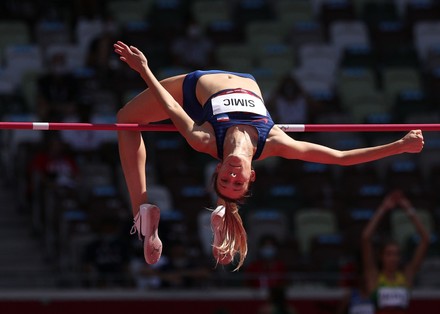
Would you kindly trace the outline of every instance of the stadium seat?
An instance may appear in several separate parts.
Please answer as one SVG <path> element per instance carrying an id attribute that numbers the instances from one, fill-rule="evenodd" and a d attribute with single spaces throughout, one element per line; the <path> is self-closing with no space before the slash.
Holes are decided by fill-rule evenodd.
<path id="1" fill-rule="evenodd" d="M 303 208 L 294 213 L 294 226 L 295 234 L 298 240 L 301 253 L 302 255 L 309 255 L 313 238 L 319 235 L 332 235 L 336 234 L 338 229 L 335 215 L 329 210 L 318 208 Z"/>
<path id="2" fill-rule="evenodd" d="M 419 115 L 425 113 L 434 112 L 434 108 L 430 103 L 426 94 L 426 93 L 420 90 L 404 90 L 397 93 L 396 101 L 393 106 L 392 116 L 395 123 L 404 123 L 412 117 L 416 117 L 423 118 Z M 436 114 L 432 114 L 430 121 L 434 121 L 435 115 Z M 418 123 L 422 123 L 419 120 Z"/>
<path id="3" fill-rule="evenodd" d="M 376 51 L 370 47 L 366 46 L 355 46 L 346 48 L 342 54 L 341 58 L 340 67 L 362 67 L 374 69 L 377 65 L 377 58 Z"/>
<path id="4" fill-rule="evenodd" d="M 404 5 L 404 22 L 411 28 L 413 28 L 415 24 L 421 21 L 429 21 L 427 20 L 435 21 L 440 19 L 440 9 L 438 1 L 422 0 L 411 0 L 406 2 Z"/>
<path id="5" fill-rule="evenodd" d="M 254 21 L 248 23 L 245 27 L 245 31 L 247 43 L 253 47 L 257 47 L 263 44 L 274 44 L 283 43 L 285 35 L 283 31 L 282 25 L 276 21 Z"/>
<path id="6" fill-rule="evenodd" d="M 9 45 L 4 47 L 5 69 L 7 71 L 10 73 L 9 79 L 18 85 L 22 80 L 25 74 L 31 72 L 35 73 L 39 73 L 43 71 L 43 58 L 42 53 L 40 47 L 36 45 L 26 44 L 18 44 L 16 45 Z"/>
<path id="7" fill-rule="evenodd" d="M 267 235 L 272 236 L 277 239 L 279 243 L 284 243 L 287 239 L 289 227 L 290 227 L 288 223 L 289 221 L 284 213 L 276 209 L 259 209 L 247 215 L 246 216 L 246 223 L 249 242 L 249 251 L 253 257 L 258 243 L 261 238 Z"/>
<path id="8" fill-rule="evenodd" d="M 234 18 L 240 21 L 244 25 L 251 22 L 263 20 L 269 20 L 274 17 L 274 13 L 270 4 L 268 0 L 239 0 L 235 1 L 235 5 L 233 9 Z"/>
<path id="9" fill-rule="evenodd" d="M 406 213 L 402 210 L 394 210 L 391 214 L 391 233 L 393 237 L 397 242 L 401 248 L 405 248 L 405 246 L 409 238 L 417 234 L 417 232 L 413 225 L 412 221 L 408 217 Z M 430 235 L 433 230 L 433 219 L 429 211 L 425 209 L 416 209 L 419 218 L 424 226 L 427 230 Z"/>
<path id="10" fill-rule="evenodd" d="M 371 115 L 376 115 L 385 114 L 389 113 L 391 108 L 386 104 L 383 93 L 377 90 L 370 93 L 368 92 L 357 95 L 352 97 L 350 105 L 347 109 L 353 118 L 354 123 L 365 123 Z"/>
<path id="11" fill-rule="evenodd" d="M 36 41 L 41 49 L 45 49 L 48 45 L 61 44 L 68 44 L 72 42 L 71 35 L 68 25 L 65 23 L 57 21 L 42 21 L 36 25 L 35 29 L 35 33 Z"/>
<path id="12" fill-rule="evenodd" d="M 240 45 L 232 44 L 224 44 L 217 48 L 215 52 L 216 64 L 226 70 L 241 72 L 247 72 L 251 71 L 255 64 L 254 61 L 251 47 L 246 44 L 238 44 Z"/>
<path id="13" fill-rule="evenodd" d="M 329 25 L 329 36 L 331 44 L 335 46 L 343 53 L 346 48 L 354 47 L 358 46 L 365 47 L 370 47 L 370 42 L 368 29 L 365 23 L 361 21 L 335 21 Z"/>
<path id="14" fill-rule="evenodd" d="M 358 0 L 354 2 L 363 2 L 362 5 L 359 17 L 363 20 L 370 26 L 376 25 L 381 22 L 387 21 L 388 22 L 393 21 L 397 21 L 399 18 L 396 6 L 392 1 L 368 0 L 369 1 L 362 0 L 360 1 Z"/>
<path id="15" fill-rule="evenodd" d="M 314 21 L 314 16 L 313 9 L 310 1 L 301 0 L 297 1 L 285 0 L 279 0 L 274 4 L 275 8 L 275 12 L 277 19 L 286 27 L 291 27 L 295 23 L 299 21 Z"/>
<path id="16" fill-rule="evenodd" d="M 333 89 L 333 82 L 327 77 L 316 71 L 311 70 L 307 69 L 299 68 L 294 70 L 294 75 L 300 85 L 307 93 L 315 95 L 321 93 L 331 93 Z"/>
<path id="17" fill-rule="evenodd" d="M 325 43 L 325 34 L 324 27 L 319 23 L 315 21 L 300 21 L 293 24 L 287 32 L 286 40 L 294 49 L 298 49 L 300 47 L 305 44 L 312 43 Z"/>
<path id="18" fill-rule="evenodd" d="M 368 68 L 341 68 L 337 81 L 337 88 L 341 102 L 341 106 L 346 109 L 350 111 L 350 109 L 356 106 L 356 101 L 363 97 L 367 95 L 377 94 L 377 84 L 374 72 Z"/>
<path id="19" fill-rule="evenodd" d="M 387 168 L 387 177 L 386 182 L 390 190 L 397 189 L 401 190 L 408 194 L 424 194 L 423 182 L 423 178 L 420 169 L 416 160 L 409 158 L 405 158 L 407 159 L 391 161 Z"/>
<path id="20" fill-rule="evenodd" d="M 210 1 L 203 0 L 199 0 L 193 2 L 191 6 L 191 11 L 193 15 L 195 20 L 203 27 L 207 27 L 214 22 L 224 21 L 228 21 L 232 20 L 232 14 L 231 9 L 229 5 L 223 1 L 219 0 L 208 0 Z"/>
<path id="21" fill-rule="evenodd" d="M 419 271 L 417 275 L 416 280 L 417 286 L 427 290 L 430 289 L 436 289 L 440 284 L 440 278 L 438 275 L 440 272 L 440 256 L 431 256 L 433 257 L 428 257 L 423 261 Z"/>
<path id="22" fill-rule="evenodd" d="M 436 21 L 420 21 L 414 25 L 413 35 L 414 39 L 414 44 L 417 50 L 419 58 L 425 63 L 431 50 L 440 45 L 440 22 Z"/>
<path id="23" fill-rule="evenodd" d="M 163 212 L 168 211 L 172 211 L 174 207 L 173 202 L 172 194 L 166 186 L 158 184 L 151 184 L 147 186 L 148 199 L 149 203 L 151 203 L 157 205 Z"/>
<path id="24" fill-rule="evenodd" d="M 400 92 L 407 91 L 418 91 L 422 90 L 422 84 L 419 71 L 415 68 L 409 67 L 390 67 L 382 69 L 382 85 L 383 91 L 387 102 L 391 107 L 395 102 Z"/>
<path id="25" fill-rule="evenodd" d="M 406 25 L 400 20 L 391 21 L 381 21 L 371 26 L 370 27 L 371 38 L 373 38 L 372 44 L 377 54 L 381 55 L 385 53 L 389 53 L 395 57 L 394 51 L 401 49 L 407 49 L 412 46 L 412 37 L 407 25 Z"/>
<path id="26" fill-rule="evenodd" d="M 316 69 L 317 71 L 327 73 L 325 74 L 333 75 L 336 71 L 340 61 L 341 56 L 337 48 L 331 45 L 318 43 L 311 43 L 302 45 L 299 49 L 298 56 L 298 63 L 304 68 Z"/>
<path id="27" fill-rule="evenodd" d="M 151 3 L 140 0 L 123 1 L 119 0 L 113 0 L 108 3 L 108 8 L 109 12 L 116 22 L 122 25 L 128 22 L 139 21 L 145 20 L 148 14 L 151 7 Z"/>
<path id="28" fill-rule="evenodd" d="M 18 21 L 0 21 L 0 57 L 3 53 L 3 49 L 7 46 L 13 44 L 15 45 L 20 44 L 30 44 L 31 37 L 27 26 L 24 21 L 16 20 Z"/>
<path id="29" fill-rule="evenodd" d="M 320 21 L 327 27 L 336 21 L 340 21 L 345 20 L 347 21 L 355 19 L 355 12 L 351 1 L 343 0 L 322 0 L 319 16 Z"/>

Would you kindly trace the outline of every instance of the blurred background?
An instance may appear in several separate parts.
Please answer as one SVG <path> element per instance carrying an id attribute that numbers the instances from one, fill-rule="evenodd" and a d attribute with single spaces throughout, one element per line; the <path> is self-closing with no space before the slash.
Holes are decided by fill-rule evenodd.
<path id="1" fill-rule="evenodd" d="M 166 313 L 166 304 L 188 304 L 195 313 L 251 313 L 265 300 L 273 287 L 286 287 L 287 298 L 307 313 L 333 313 L 344 291 L 356 281 L 359 266 L 360 234 L 388 191 L 400 188 L 415 206 L 431 236 L 431 246 L 416 279 L 414 298 L 419 309 L 438 298 L 440 283 L 440 250 L 438 243 L 440 208 L 438 188 L 440 181 L 440 135 L 436 132 L 425 132 L 425 148 L 421 154 L 405 154 L 358 166 L 340 167 L 278 159 L 256 162 L 257 179 L 252 196 L 240 210 L 249 236 L 249 254 L 241 271 L 232 272 L 233 267 L 216 266 L 211 253 L 210 209 L 216 204 L 210 186 L 210 176 L 216 163 L 211 157 L 195 153 L 177 133 L 145 132 L 149 198 L 161 208 L 160 234 L 164 244 L 163 256 L 158 264 L 151 266 L 144 263 L 141 241 L 130 233 L 132 219 L 127 192 L 119 161 L 116 131 L 36 131 L 2 130 L 0 134 L 1 203 L 0 228 L 0 308 L 30 309 L 29 301 L 41 301 L 49 313 L 53 306 L 40 300 L 51 300 L 64 291 L 74 298 L 125 300 L 124 309 L 149 303 L 150 309 Z M 162 78 L 198 69 L 220 69 L 253 73 L 260 85 L 268 108 L 276 123 L 439 123 L 440 106 L 440 3 L 434 0 L 74 0 L 17 1 L 4 0 L 0 4 L 0 115 L 2 121 L 36 121 L 113 123 L 119 108 L 145 88 L 144 82 L 113 53 L 112 45 L 117 39 L 136 46 L 145 53 L 154 72 Z M 339 149 L 348 149 L 398 140 L 404 133 L 324 133 L 290 134 L 294 138 L 322 144 Z M 416 231 L 394 210 L 380 226 L 374 241 L 378 244 L 390 235 L 399 241 L 404 261 L 410 257 L 418 241 Z M 74 302 L 62 310 L 83 310 Z M 21 296 L 28 301 L 14 301 Z"/>

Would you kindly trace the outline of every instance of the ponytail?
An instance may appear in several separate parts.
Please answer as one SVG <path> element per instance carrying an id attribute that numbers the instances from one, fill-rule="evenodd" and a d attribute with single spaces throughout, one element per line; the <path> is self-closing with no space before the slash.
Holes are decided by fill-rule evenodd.
<path id="1" fill-rule="evenodd" d="M 231 199 L 221 194 L 217 187 L 216 182 L 219 174 L 215 171 L 212 176 L 212 181 L 213 187 L 219 199 L 219 203 L 225 207 L 225 213 L 223 216 L 223 221 L 220 232 L 223 235 L 222 242 L 219 246 L 215 246 L 219 253 L 217 260 L 218 264 L 222 256 L 227 258 L 224 258 L 232 260 L 238 252 L 240 257 L 237 266 L 233 271 L 237 271 L 243 264 L 248 252 L 247 235 L 245 228 L 244 228 L 242 219 L 239 213 L 239 209 L 238 204 L 244 203 L 245 198 L 250 195 L 249 190 L 251 182 L 248 187 L 247 195 L 243 195 L 241 199 Z"/>
<path id="2" fill-rule="evenodd" d="M 247 242 L 247 235 L 245 230 L 243 224 L 241 217 L 238 211 L 238 206 L 236 202 L 224 201 L 225 212 L 223 218 L 223 223 L 220 231 L 223 236 L 223 240 L 216 249 L 217 249 L 219 253 L 217 262 L 219 262 L 220 256 L 226 256 L 231 258 L 231 261 L 238 252 L 239 255 L 239 261 L 237 266 L 234 271 L 238 270 L 243 264 L 247 254 L 248 249 Z"/>

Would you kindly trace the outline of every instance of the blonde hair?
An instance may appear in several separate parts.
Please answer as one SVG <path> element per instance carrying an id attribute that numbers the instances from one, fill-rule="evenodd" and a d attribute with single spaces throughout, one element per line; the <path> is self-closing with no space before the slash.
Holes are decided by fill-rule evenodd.
<path id="1" fill-rule="evenodd" d="M 243 264 L 248 252 L 247 235 L 245 228 L 244 228 L 242 219 L 239 213 L 239 209 L 238 204 L 244 203 L 245 198 L 250 196 L 250 187 L 253 181 L 250 181 L 246 193 L 237 199 L 232 199 L 227 197 L 220 192 L 217 185 L 218 173 L 216 170 L 212 176 L 212 185 L 218 197 L 218 204 L 225 206 L 225 213 L 223 217 L 223 221 L 220 232 L 223 236 L 223 242 L 215 248 L 220 252 L 217 261 L 218 264 L 221 256 L 225 256 L 230 257 L 232 261 L 237 253 L 239 254 L 239 259 L 238 264 L 234 271 L 237 271 Z"/>
<path id="2" fill-rule="evenodd" d="M 223 223 L 220 231 L 223 236 L 223 241 L 217 248 L 219 252 L 219 256 L 229 256 L 232 260 L 238 252 L 239 258 L 238 264 L 234 271 L 238 270 L 243 264 L 248 252 L 247 237 L 246 231 L 243 225 L 243 222 L 240 215 L 238 206 L 236 202 L 220 200 L 220 202 L 225 206 L 225 213 L 223 217 Z M 218 264 L 219 259 L 217 261 Z"/>

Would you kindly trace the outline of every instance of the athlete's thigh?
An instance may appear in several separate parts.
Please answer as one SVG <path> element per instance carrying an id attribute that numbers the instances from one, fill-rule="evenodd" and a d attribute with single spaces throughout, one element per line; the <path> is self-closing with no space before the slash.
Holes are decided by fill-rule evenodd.
<path id="1" fill-rule="evenodd" d="M 151 89 L 147 88 L 127 103 L 118 113 L 118 122 L 131 123 L 147 123 L 161 121 L 170 118 L 163 108 L 163 106 L 157 99 Z M 168 78 L 161 81 L 161 83 L 165 88 L 181 106 L 183 102 L 182 86 L 185 75 L 180 75 L 174 77 Z"/>

